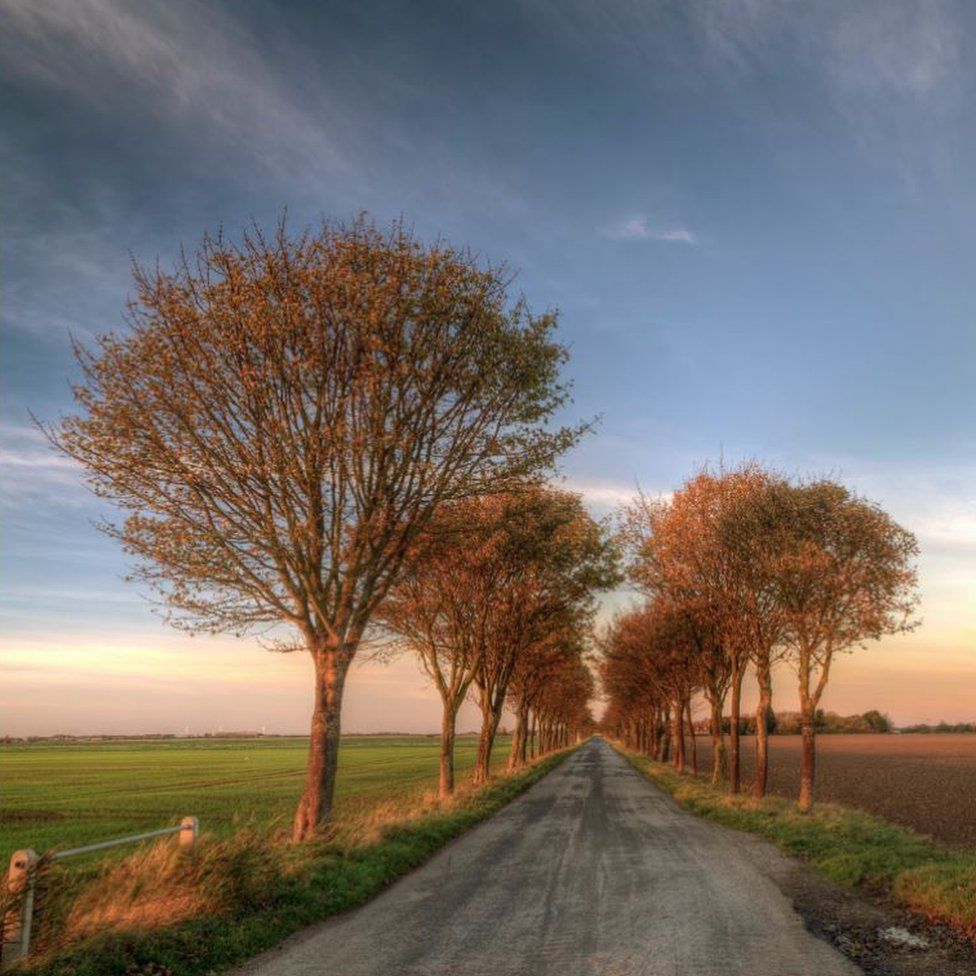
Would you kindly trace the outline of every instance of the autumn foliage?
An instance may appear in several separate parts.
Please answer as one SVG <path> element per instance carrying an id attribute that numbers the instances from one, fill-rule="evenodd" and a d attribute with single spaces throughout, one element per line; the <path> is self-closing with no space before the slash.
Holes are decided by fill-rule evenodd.
<path id="1" fill-rule="evenodd" d="M 517 769 L 537 742 L 530 728 L 537 728 L 544 749 L 563 744 L 589 724 L 588 702 L 593 692 L 592 675 L 583 660 L 597 593 L 616 582 L 615 553 L 603 527 L 588 514 L 577 495 L 549 487 L 527 485 L 517 490 L 443 506 L 417 541 L 403 575 L 382 606 L 377 617 L 398 648 L 416 654 L 442 699 L 442 717 L 440 790 L 445 796 L 454 788 L 453 745 L 457 713 L 466 696 L 473 693 L 482 717 L 474 779 L 478 783 L 488 779 L 492 749 L 505 705 L 509 705 L 517 720 L 509 766 Z"/>
<path id="2" fill-rule="evenodd" d="M 621 514 L 621 536 L 627 546 L 629 577 L 644 596 L 644 604 L 617 617 L 602 636 L 601 678 L 609 701 L 604 723 L 633 746 L 660 759 L 671 758 L 680 771 L 686 764 L 686 735 L 691 732 L 691 698 L 699 694 L 709 703 L 714 783 L 726 776 L 732 793 L 740 790 L 739 716 L 743 680 L 750 670 L 757 681 L 755 793 L 764 795 L 767 776 L 767 716 L 772 713 L 772 668 L 781 660 L 795 673 L 804 755 L 798 806 L 807 811 L 813 802 L 816 715 L 836 654 L 911 628 L 916 601 L 916 540 L 878 507 L 828 479 L 799 483 L 750 463 L 734 471 L 700 472 L 664 503 L 640 497 Z M 722 722 L 726 702 L 731 714 L 727 751 Z"/>
<path id="3" fill-rule="evenodd" d="M 240 633 L 268 630 L 277 649 L 304 648 L 314 662 L 314 698 L 307 779 L 294 822 L 295 839 L 306 839 L 328 820 L 335 781 L 344 683 L 368 626 L 402 569 L 412 547 L 439 507 L 543 481 L 558 455 L 572 445 L 584 429 L 548 426 L 569 392 L 559 375 L 567 352 L 554 338 L 555 315 L 534 315 L 507 294 L 508 274 L 444 243 L 424 244 L 400 223 L 385 232 L 363 217 L 347 226 L 328 225 L 293 237 L 282 225 L 272 238 L 253 230 L 238 243 L 207 236 L 195 254 L 181 257 L 173 270 L 137 270 L 126 330 L 76 350 L 84 379 L 74 388 L 78 411 L 48 431 L 56 446 L 81 463 L 95 492 L 116 504 L 125 518 L 104 527 L 136 562 L 135 575 L 160 593 L 176 624 L 194 629 Z"/>

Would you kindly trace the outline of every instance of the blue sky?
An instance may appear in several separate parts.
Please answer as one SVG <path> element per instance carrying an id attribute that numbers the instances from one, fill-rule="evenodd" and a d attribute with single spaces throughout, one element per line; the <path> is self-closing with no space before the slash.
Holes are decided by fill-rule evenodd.
<path id="1" fill-rule="evenodd" d="M 965 2 L 734 0 L 564 2 L 286 4 L 100 0 L 0 0 L 2 296 L 0 303 L 0 449 L 3 483 L 0 732 L 205 727 L 304 728 L 307 692 L 303 662 L 269 658 L 250 642 L 189 640 L 164 629 L 137 591 L 121 581 L 124 560 L 90 525 L 99 514 L 72 466 L 52 455 L 30 426 L 28 410 L 49 419 L 69 405 L 70 331 L 83 340 L 120 325 L 132 260 L 165 263 L 208 228 L 272 223 L 286 206 L 292 225 L 368 211 L 382 222 L 401 215 L 424 237 L 442 236 L 519 270 L 517 285 L 536 310 L 558 306 L 576 385 L 575 416 L 603 415 L 598 432 L 565 463 L 566 477 L 602 512 L 640 485 L 666 492 L 706 459 L 754 457 L 793 472 L 834 474 L 887 506 L 922 542 L 923 629 L 843 662 L 826 705 L 840 709 L 887 707 L 898 720 L 971 717 L 976 691 L 976 289 L 972 278 L 976 249 L 976 8 Z M 349 727 L 435 727 L 435 713 L 415 666 L 403 661 L 389 669 L 365 665 L 352 681 Z M 793 705 L 789 679 L 784 677 L 782 707 Z"/>

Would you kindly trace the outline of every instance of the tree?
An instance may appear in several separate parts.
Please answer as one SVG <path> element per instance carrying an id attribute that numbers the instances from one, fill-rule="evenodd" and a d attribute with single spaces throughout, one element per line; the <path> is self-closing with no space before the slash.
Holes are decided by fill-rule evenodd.
<path id="1" fill-rule="evenodd" d="M 775 571 L 779 535 L 768 519 L 770 508 L 765 502 L 765 494 L 787 484 L 783 477 L 750 463 L 724 476 L 729 486 L 718 523 L 718 538 L 727 568 L 727 626 L 731 643 L 744 649 L 754 668 L 759 693 L 754 718 L 756 742 L 754 793 L 759 798 L 765 796 L 768 779 L 768 737 L 770 730 L 768 716 L 773 715 L 772 694 L 772 673 L 774 665 L 783 656 L 784 614 L 771 578 Z"/>
<path id="2" fill-rule="evenodd" d="M 727 773 L 727 758 L 723 730 L 723 709 L 732 678 L 732 663 L 710 621 L 704 627 L 696 626 L 694 631 L 697 650 L 700 660 L 702 691 L 709 706 L 710 716 L 709 724 L 712 756 L 711 783 L 716 786 Z"/>
<path id="3" fill-rule="evenodd" d="M 593 724 L 589 704 L 595 690 L 593 675 L 580 656 L 565 659 L 563 664 L 541 688 L 536 701 L 540 730 L 540 737 L 543 751 L 567 747 L 573 740 L 585 734 Z"/>
<path id="4" fill-rule="evenodd" d="M 579 621 L 568 614 L 566 624 L 561 627 L 555 622 L 551 632 L 547 637 L 524 649 L 517 659 L 510 683 L 508 704 L 516 719 L 508 765 L 510 770 L 520 769 L 527 762 L 530 724 L 544 713 L 548 716 L 553 713 L 552 700 L 561 703 L 555 711 L 562 715 L 565 710 L 572 711 L 569 700 L 580 686 L 580 665 L 590 675 L 583 662 L 585 647 Z"/>
<path id="5" fill-rule="evenodd" d="M 784 615 L 784 639 L 797 674 L 801 716 L 802 764 L 798 809 L 805 812 L 812 807 L 815 772 L 815 739 L 820 700 L 827 684 L 834 655 L 872 640 L 913 629 L 917 603 L 915 559 L 919 550 L 915 538 L 877 506 L 857 496 L 841 485 L 824 480 L 805 484 L 778 484 L 764 495 L 765 523 L 776 536 L 772 548 L 777 554 L 772 571 L 775 600 Z"/>
<path id="6" fill-rule="evenodd" d="M 877 709 L 873 709 L 866 712 L 861 716 L 869 731 L 877 733 L 887 733 L 891 732 L 892 726 L 891 720 L 888 716 L 881 713 Z"/>
<path id="7" fill-rule="evenodd" d="M 735 558 L 722 535 L 727 514 L 752 487 L 758 475 L 754 466 L 748 465 L 739 470 L 712 475 L 707 469 L 685 482 L 668 502 L 655 503 L 640 495 L 621 515 L 621 533 L 630 556 L 628 568 L 630 579 L 647 595 L 667 600 L 697 636 L 700 653 L 705 656 L 725 655 L 728 675 L 714 671 L 715 661 L 704 662 L 715 673 L 705 686 L 712 712 L 713 777 L 724 754 L 721 719 L 726 692 L 731 700 L 730 742 L 728 768 L 730 791 L 737 794 L 740 787 L 740 708 L 742 684 L 750 658 L 749 631 L 742 618 L 746 605 Z"/>
<path id="8" fill-rule="evenodd" d="M 504 705 L 521 657 L 566 627 L 580 631 L 590 624 L 595 592 L 613 586 L 617 580 L 615 547 L 607 540 L 604 528 L 587 513 L 578 495 L 550 488 L 536 488 L 496 496 L 486 502 L 485 522 L 494 526 L 499 538 L 492 557 L 498 560 L 501 583 L 488 594 L 472 594 L 472 599 L 484 600 L 489 632 L 475 672 L 474 680 L 482 721 L 474 773 L 475 784 L 489 779 L 491 753 Z"/>
<path id="9" fill-rule="evenodd" d="M 649 752 L 661 761 L 667 759 L 665 743 L 669 734 L 674 747 L 672 759 L 679 772 L 684 772 L 686 760 L 684 722 L 692 695 L 701 688 L 701 667 L 693 637 L 683 614 L 659 597 L 647 599 L 642 605 L 615 617 L 602 639 L 601 680 L 611 700 L 604 721 L 634 747 Z"/>
<path id="10" fill-rule="evenodd" d="M 314 700 L 307 774 L 292 833 L 298 841 L 309 837 L 329 818 L 335 781 L 344 683 L 367 625 L 400 571 L 410 546 L 441 503 L 509 488 L 540 476 L 579 437 L 582 427 L 549 429 L 547 423 L 569 395 L 559 376 L 567 351 L 554 340 L 555 315 L 532 316 L 521 302 L 509 303 L 505 270 L 480 265 L 468 254 L 441 243 L 426 247 L 400 223 L 383 233 L 365 217 L 348 226 L 330 226 L 290 238 L 282 223 L 270 240 L 255 230 L 235 245 L 220 237 L 206 237 L 193 259 L 183 256 L 172 272 L 138 270 L 126 333 L 103 336 L 92 349 L 75 348 L 85 380 L 74 389 L 79 412 L 47 432 L 57 446 L 84 466 L 93 489 L 129 514 L 122 522 L 105 527 L 137 561 L 136 576 L 158 589 L 170 606 L 173 622 L 197 629 L 240 633 L 285 624 L 298 639 L 277 639 L 281 649 L 305 648 L 315 664 Z"/>
<path id="11" fill-rule="evenodd" d="M 488 637 L 488 603 L 472 598 L 475 593 L 491 594 L 500 581 L 491 571 L 498 568 L 489 555 L 497 540 L 491 531 L 478 520 L 484 503 L 476 499 L 444 504 L 413 545 L 405 570 L 377 611 L 379 625 L 394 636 L 397 646 L 415 652 L 442 700 L 439 775 L 439 795 L 445 799 L 455 791 L 455 742 L 457 715 L 469 691 Z"/>

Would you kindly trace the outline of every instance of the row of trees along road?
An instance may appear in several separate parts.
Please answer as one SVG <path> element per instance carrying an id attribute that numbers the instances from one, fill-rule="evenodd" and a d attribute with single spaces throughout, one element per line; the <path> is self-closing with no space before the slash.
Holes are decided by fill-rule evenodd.
<path id="1" fill-rule="evenodd" d="M 83 376 L 74 389 L 78 410 L 46 430 L 55 445 L 82 464 L 94 491 L 120 508 L 125 518 L 104 527 L 136 562 L 135 576 L 159 591 L 176 625 L 211 632 L 268 631 L 277 650 L 305 649 L 314 664 L 314 701 L 305 787 L 294 818 L 294 839 L 308 839 L 328 820 L 335 786 L 343 690 L 348 670 L 388 596 L 394 600 L 385 622 L 421 655 L 442 693 L 448 725 L 466 683 L 475 682 L 486 719 L 478 759 L 484 777 L 503 701 L 511 699 L 521 720 L 532 712 L 552 743 L 579 721 L 589 688 L 580 663 L 579 628 L 588 611 L 586 588 L 598 583 L 604 570 L 598 531 L 571 497 L 541 490 L 557 458 L 579 439 L 586 427 L 552 425 L 569 392 L 560 374 L 568 353 L 555 339 L 555 315 L 534 315 L 507 295 L 508 274 L 444 243 L 425 246 L 399 223 L 386 232 L 364 218 L 291 237 L 282 224 L 271 238 L 254 229 L 237 243 L 211 236 L 170 271 L 137 269 L 126 329 L 75 351 Z M 430 618 L 437 634 L 421 637 L 429 576 L 454 560 L 454 570 L 475 587 L 469 609 L 442 607 Z M 515 762 L 525 758 L 525 725 L 516 737 Z M 471 633 L 451 615 L 473 613 Z"/>
<path id="2" fill-rule="evenodd" d="M 561 743 L 585 722 L 594 684 L 585 662 L 582 635 L 590 631 L 595 592 L 616 583 L 615 554 L 602 527 L 591 518 L 576 495 L 542 486 L 444 505 L 415 543 L 405 572 L 379 610 L 379 618 L 401 647 L 416 653 L 442 699 L 440 793 L 447 796 L 454 787 L 453 746 L 457 713 L 472 686 L 483 718 L 475 768 L 475 783 L 488 779 L 492 748 L 504 706 L 508 703 L 517 718 L 509 764 L 514 769 L 526 762 L 530 722 L 538 725 L 547 746 Z"/>
<path id="3" fill-rule="evenodd" d="M 604 723 L 632 746 L 685 769 L 685 729 L 691 727 L 691 699 L 698 694 L 707 701 L 711 714 L 712 780 L 716 784 L 727 774 L 730 792 L 740 791 L 740 706 L 743 680 L 750 669 L 757 682 L 755 792 L 760 797 L 766 792 L 768 768 L 766 716 L 772 711 L 772 670 L 779 661 L 790 665 L 796 677 L 802 741 L 802 767 L 798 806 L 805 811 L 812 806 L 815 768 L 815 718 L 836 654 L 915 626 L 917 540 L 879 508 L 830 480 L 797 482 L 751 464 L 715 474 L 706 470 L 687 482 L 668 502 L 639 497 L 622 512 L 621 527 L 629 577 L 644 598 L 643 604 L 616 617 L 602 637 L 601 679 L 608 702 Z M 722 720 L 727 702 L 731 713 L 727 751 Z"/>

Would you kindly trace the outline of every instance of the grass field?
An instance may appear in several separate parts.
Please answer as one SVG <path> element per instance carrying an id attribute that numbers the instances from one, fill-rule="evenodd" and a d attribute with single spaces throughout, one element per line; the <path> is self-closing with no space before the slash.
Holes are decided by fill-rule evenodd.
<path id="1" fill-rule="evenodd" d="M 820 799 L 859 808 L 957 847 L 976 847 L 976 735 L 926 734 L 881 735 L 833 735 L 820 735 L 817 740 L 816 796 Z M 800 764 L 800 738 L 796 736 L 771 736 L 770 741 L 770 792 L 793 798 L 798 791 Z M 754 776 L 754 738 L 744 737 L 742 749 L 743 777 L 747 783 Z M 698 737 L 699 763 L 706 769 L 710 761 L 710 741 Z"/>
<path id="2" fill-rule="evenodd" d="M 29 846 L 41 853 L 55 847 L 64 848 L 174 824 L 184 815 L 198 815 L 203 831 L 225 837 L 243 826 L 287 829 L 301 790 L 307 746 L 306 739 L 214 739 L 67 743 L 45 742 L 0 746 L 0 854 L 4 864 L 12 851 Z M 342 740 L 337 796 L 337 815 L 344 819 L 377 805 L 437 788 L 438 738 L 419 736 L 348 736 Z M 460 779 L 473 767 L 476 742 L 472 736 L 457 740 L 457 765 Z M 508 739 L 499 739 L 493 759 L 497 768 L 507 760 Z"/>
<path id="3" fill-rule="evenodd" d="M 302 785 L 306 743 L 299 739 L 222 739 L 58 743 L 48 742 L 0 746 L 2 813 L 0 817 L 0 856 L 25 845 L 42 852 L 171 824 L 189 812 L 200 817 L 204 831 L 188 858 L 168 839 L 45 866 L 37 881 L 31 971 L 69 976 L 131 976 L 136 973 L 200 976 L 249 957 L 305 925 L 365 901 L 463 831 L 489 816 L 559 762 L 566 753 L 549 756 L 516 775 L 498 775 L 486 787 L 472 788 L 467 781 L 477 742 L 465 736 L 457 744 L 459 791 L 451 801 L 437 801 L 438 738 L 411 736 L 350 736 L 342 741 L 335 821 L 327 835 L 302 846 L 288 843 L 290 819 Z M 492 766 L 499 772 L 506 762 L 509 739 L 500 738 Z"/>

